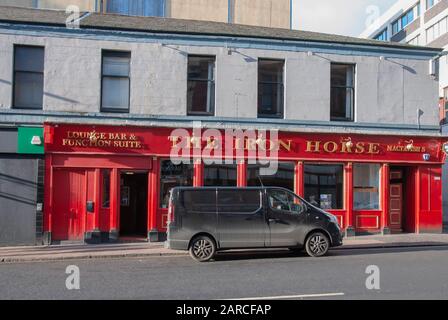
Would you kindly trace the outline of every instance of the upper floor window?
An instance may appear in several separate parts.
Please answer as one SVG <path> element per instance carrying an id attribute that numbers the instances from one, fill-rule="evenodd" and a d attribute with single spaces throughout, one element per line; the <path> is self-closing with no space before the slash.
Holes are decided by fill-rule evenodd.
<path id="1" fill-rule="evenodd" d="M 129 52 L 113 51 L 103 51 L 102 62 L 102 87 L 101 110 L 109 112 L 129 112 L 130 98 L 130 65 L 131 53 Z"/>
<path id="2" fill-rule="evenodd" d="M 283 118 L 284 110 L 284 61 L 282 60 L 260 59 L 258 63 L 258 117 L 263 118 Z"/>
<path id="3" fill-rule="evenodd" d="M 113 13 L 126 15 L 139 16 L 165 16 L 165 0 L 103 0 L 103 9 L 105 13 Z"/>
<path id="4" fill-rule="evenodd" d="M 420 17 L 420 3 L 419 3 L 410 9 L 402 15 L 396 20 L 392 23 L 392 34 L 394 35 L 401 31 L 402 30 L 408 25 L 414 21 L 419 15 Z"/>
<path id="5" fill-rule="evenodd" d="M 439 2 L 441 1 L 439 0 L 426 0 L 426 7 L 427 11 L 429 9 Z"/>
<path id="6" fill-rule="evenodd" d="M 446 33 L 448 29 L 448 17 L 445 17 L 433 25 L 429 27 L 426 31 L 426 38 L 427 44 L 431 43 L 433 41 Z"/>
<path id="7" fill-rule="evenodd" d="M 188 56 L 188 68 L 187 103 L 187 111 L 188 115 L 214 115 L 215 95 L 215 57 L 209 56 Z"/>
<path id="8" fill-rule="evenodd" d="M 408 40 L 408 44 L 417 46 L 421 44 L 421 39 L 420 35 L 418 35 L 415 37 L 409 41 Z"/>
<path id="9" fill-rule="evenodd" d="M 388 41 L 388 32 L 386 27 L 385 29 L 378 34 L 374 39 L 376 40 L 383 41 Z"/>
<path id="10" fill-rule="evenodd" d="M 355 69 L 355 65 L 345 64 L 331 63 L 331 104 L 330 109 L 332 121 L 354 121 L 354 103 L 355 89 L 354 85 Z"/>
<path id="11" fill-rule="evenodd" d="M 14 46 L 14 72 L 13 95 L 13 107 L 17 108 L 38 109 L 42 109 L 43 103 L 44 70 L 44 47 L 24 46 Z"/>

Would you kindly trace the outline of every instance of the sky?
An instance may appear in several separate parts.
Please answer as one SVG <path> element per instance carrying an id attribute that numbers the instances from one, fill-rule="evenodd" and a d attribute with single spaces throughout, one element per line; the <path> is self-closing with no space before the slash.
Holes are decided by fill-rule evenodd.
<path id="1" fill-rule="evenodd" d="M 398 0 L 293 0 L 293 28 L 295 29 L 345 35 L 350 36 L 359 36 L 366 28 L 368 24 L 373 22 L 375 18 L 381 15 L 389 9 Z"/>

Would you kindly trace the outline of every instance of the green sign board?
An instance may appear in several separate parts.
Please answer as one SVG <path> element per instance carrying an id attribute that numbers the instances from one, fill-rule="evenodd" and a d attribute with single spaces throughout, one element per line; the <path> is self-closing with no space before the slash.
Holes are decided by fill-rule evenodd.
<path id="1" fill-rule="evenodd" d="M 44 154 L 44 139 L 43 128 L 35 127 L 18 127 L 18 154 Z"/>

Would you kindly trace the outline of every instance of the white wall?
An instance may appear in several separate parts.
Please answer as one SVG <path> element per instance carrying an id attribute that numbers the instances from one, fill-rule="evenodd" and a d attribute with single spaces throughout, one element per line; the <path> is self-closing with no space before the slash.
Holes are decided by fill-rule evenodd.
<path id="1" fill-rule="evenodd" d="M 318 54 L 310 56 L 303 52 L 288 52 L 239 49 L 229 56 L 226 48 L 190 46 L 175 46 L 133 42 L 94 41 L 86 39 L 0 35 L 0 108 L 11 108 L 13 44 L 45 45 L 45 61 L 44 110 L 76 112 L 98 112 L 100 108 L 101 49 L 128 50 L 132 51 L 131 74 L 131 113 L 155 115 L 186 115 L 186 100 L 187 54 L 209 54 L 217 56 L 216 85 L 216 116 L 224 117 L 257 118 L 257 58 L 274 58 L 285 59 L 285 115 L 287 119 L 328 121 L 330 116 L 330 62 L 336 61 L 356 64 L 356 118 L 357 122 L 396 124 L 417 124 L 417 108 L 424 110 L 421 120 L 422 125 L 438 125 L 437 82 L 428 75 L 428 62 L 420 60 L 388 59 L 381 61 L 378 57 Z"/>

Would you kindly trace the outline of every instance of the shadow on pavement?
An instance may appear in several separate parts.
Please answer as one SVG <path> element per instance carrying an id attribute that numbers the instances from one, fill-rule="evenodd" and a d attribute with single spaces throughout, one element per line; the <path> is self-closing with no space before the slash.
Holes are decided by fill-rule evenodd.
<path id="1" fill-rule="evenodd" d="M 350 256 L 358 256 L 380 254 L 392 254 L 410 252 L 441 251 L 448 251 L 448 245 L 442 246 L 411 247 L 401 247 L 379 248 L 348 249 L 330 250 L 327 256 L 322 258 L 314 258 L 310 257 L 304 252 L 295 253 L 288 250 L 274 250 L 268 251 L 264 250 L 256 251 L 231 251 L 221 252 L 217 254 L 215 261 L 252 260 L 292 258 L 307 259 L 324 259 L 327 257 Z"/>

